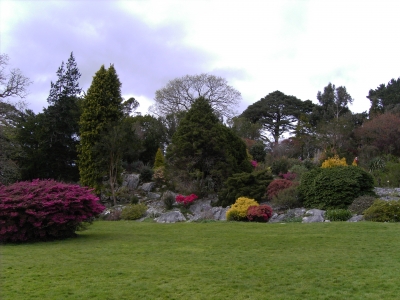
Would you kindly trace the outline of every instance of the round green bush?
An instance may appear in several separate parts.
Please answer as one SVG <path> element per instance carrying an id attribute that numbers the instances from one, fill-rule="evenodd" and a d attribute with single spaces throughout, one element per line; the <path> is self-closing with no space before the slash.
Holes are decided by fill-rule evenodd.
<path id="1" fill-rule="evenodd" d="M 141 218 L 145 213 L 147 209 L 147 206 L 144 204 L 142 203 L 138 203 L 140 204 L 131 204 L 124 207 L 121 214 L 121 218 L 125 220 L 135 220 Z"/>
<path id="2" fill-rule="evenodd" d="M 330 209 L 332 210 L 327 210 L 325 214 L 325 219 L 332 221 L 345 221 L 349 220 L 352 216 L 352 214 L 350 210 L 346 209 Z"/>
<path id="3" fill-rule="evenodd" d="M 224 182 L 224 186 L 218 194 L 218 201 L 217 205 L 220 205 L 225 207 L 230 205 L 234 203 L 237 198 L 242 197 L 246 197 L 253 198 L 260 202 L 265 199 L 266 191 L 267 187 L 273 179 L 271 173 L 267 170 L 263 170 L 250 173 L 240 173 L 234 174 L 230 177 Z"/>
<path id="4" fill-rule="evenodd" d="M 363 195 L 365 196 L 360 196 L 356 198 L 348 208 L 351 212 L 355 214 L 362 215 L 366 209 L 367 209 L 372 206 L 372 205 L 377 198 L 373 196 Z"/>
<path id="5" fill-rule="evenodd" d="M 277 207 L 281 209 L 285 209 L 298 208 L 303 206 L 302 202 L 300 200 L 297 189 L 297 185 L 294 185 L 280 191 L 275 195 L 273 197 L 271 201 L 270 201 L 272 206 Z"/>
<path id="6" fill-rule="evenodd" d="M 141 169 L 140 173 L 140 177 L 139 177 L 141 182 L 149 182 L 151 181 L 153 177 L 154 171 L 151 167 L 147 166 L 143 166 Z"/>
<path id="7" fill-rule="evenodd" d="M 400 201 L 396 200 L 387 201 L 379 199 L 374 201 L 372 206 L 367 209 L 364 213 L 364 217 L 366 221 L 385 222 L 400 222 Z"/>
<path id="8" fill-rule="evenodd" d="M 298 188 L 300 199 L 304 204 L 307 207 L 323 209 L 330 209 L 341 208 L 346 209 L 353 201 L 356 198 L 363 195 L 374 195 L 374 182 L 373 178 L 370 174 L 359 167 L 355 166 L 340 166 L 332 168 L 320 168 L 314 169 L 303 175 L 301 182 Z"/>

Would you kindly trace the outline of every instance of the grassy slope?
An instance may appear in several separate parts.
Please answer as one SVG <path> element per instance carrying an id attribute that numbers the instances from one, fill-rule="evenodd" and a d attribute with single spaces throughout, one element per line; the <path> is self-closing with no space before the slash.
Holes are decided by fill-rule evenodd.
<path id="1" fill-rule="evenodd" d="M 213 299 L 392 299 L 396 299 L 400 293 L 398 274 L 400 267 L 400 224 L 363 222 L 357 223 L 324 223 L 302 224 L 298 223 L 280 224 L 234 223 L 227 222 L 213 223 L 161 224 L 120 221 L 116 222 L 96 222 L 86 231 L 82 232 L 78 238 L 62 241 L 21 245 L 1 245 L 1 287 L 0 298 L 5 299 Z"/>

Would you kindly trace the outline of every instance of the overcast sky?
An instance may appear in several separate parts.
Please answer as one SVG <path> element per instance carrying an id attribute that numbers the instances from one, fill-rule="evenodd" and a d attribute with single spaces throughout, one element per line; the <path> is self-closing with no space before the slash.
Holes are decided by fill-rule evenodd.
<path id="1" fill-rule="evenodd" d="M 9 54 L 11 67 L 18 68 L 33 81 L 27 100 L 31 109 L 39 113 L 46 105 L 51 81 L 57 81 L 56 72 L 62 61 L 66 62 L 73 51 L 82 76 L 79 84 L 85 91 L 89 88 L 94 74 L 103 64 L 107 67 L 113 63 L 122 83 L 122 93 L 124 98 L 135 97 L 140 103 L 139 111 L 146 114 L 148 106 L 152 104 L 156 90 L 165 86 L 168 81 L 178 77 L 207 73 L 226 78 L 229 84 L 242 93 L 243 101 L 236 111 L 241 112 L 250 105 L 275 90 L 317 103 L 316 96 L 330 82 L 338 86 L 344 85 L 355 101 L 350 108 L 354 113 L 369 110 L 368 91 L 391 79 L 400 77 L 400 28 L 399 24 L 400 4 L 399 0 L 338 0 L 334 1 L 314 0 L 248 0 L 244 1 L 204 0 L 189 0 L 73 1 L 44 1 L 0 0 L 0 52 Z"/>

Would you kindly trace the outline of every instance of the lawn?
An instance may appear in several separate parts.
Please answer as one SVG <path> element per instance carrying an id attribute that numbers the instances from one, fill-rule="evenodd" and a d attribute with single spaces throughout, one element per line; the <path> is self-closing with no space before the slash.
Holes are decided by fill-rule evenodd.
<path id="1" fill-rule="evenodd" d="M 299 223 L 277 224 L 267 224 L 228 222 L 162 224 L 127 221 L 111 222 L 97 221 L 87 231 L 79 232 L 78 238 L 52 242 L 1 246 L 0 282 L 1 286 L 0 299 L 53 299 L 243 299 L 398 299 L 400 292 L 399 275 L 400 265 L 400 224 L 363 222 L 355 223 L 340 222 L 303 224 Z"/>

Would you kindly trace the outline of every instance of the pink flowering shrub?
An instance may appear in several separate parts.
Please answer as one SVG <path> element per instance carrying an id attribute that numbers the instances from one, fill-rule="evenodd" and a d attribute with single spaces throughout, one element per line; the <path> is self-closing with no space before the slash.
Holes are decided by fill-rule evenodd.
<path id="1" fill-rule="evenodd" d="M 279 176 L 280 177 L 283 179 L 289 180 L 293 181 L 292 180 L 296 179 L 297 175 L 298 174 L 294 173 L 289 172 L 284 174 L 282 173 L 280 173 Z"/>
<path id="2" fill-rule="evenodd" d="M 258 164 L 257 161 L 253 160 L 252 159 L 251 164 L 254 168 L 256 168 Z"/>
<path id="3" fill-rule="evenodd" d="M 266 205 L 260 205 L 258 206 L 250 206 L 247 211 L 247 218 L 249 221 L 260 222 L 268 222 L 272 215 L 272 209 L 270 206 Z"/>
<path id="4" fill-rule="evenodd" d="M 198 200 L 198 196 L 194 194 L 192 194 L 188 196 L 178 195 L 177 195 L 175 199 L 177 203 L 182 204 L 185 206 L 189 206 L 188 205 L 193 203 L 197 198 Z"/>
<path id="5" fill-rule="evenodd" d="M 89 222 L 104 210 L 104 206 L 99 203 L 98 197 L 93 194 L 91 189 L 77 185 L 68 184 L 57 182 L 53 180 L 40 180 L 36 179 L 31 182 L 19 182 L 9 186 L 0 185 L 0 243 L 11 242 L 24 242 L 49 240 L 65 238 L 75 236 L 75 232 L 82 224 L 82 222 Z"/>
<path id="6" fill-rule="evenodd" d="M 288 188 L 294 184 L 292 181 L 285 179 L 275 179 L 277 180 L 273 180 L 268 186 L 267 189 L 267 193 L 268 199 L 272 200 L 274 196 L 278 194 L 281 191 L 287 188 Z"/>

